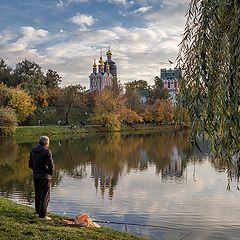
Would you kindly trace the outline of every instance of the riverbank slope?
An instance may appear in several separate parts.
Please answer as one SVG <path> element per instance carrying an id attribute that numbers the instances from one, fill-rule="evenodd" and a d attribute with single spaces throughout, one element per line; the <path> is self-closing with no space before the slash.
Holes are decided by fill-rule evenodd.
<path id="1" fill-rule="evenodd" d="M 5 198 L 0 197 L 0 239 L 9 240 L 30 240 L 34 239 L 55 240 L 111 240 L 116 239 L 123 240 L 143 240 L 143 238 L 136 237 L 125 233 L 113 230 L 109 228 L 103 227 L 99 229 L 90 229 L 82 227 L 71 226 L 71 228 L 63 223 L 63 217 L 54 214 L 50 214 L 53 220 L 49 221 L 45 220 L 41 220 L 36 216 L 34 214 L 34 209 L 30 207 L 21 205 L 13 202 Z"/>

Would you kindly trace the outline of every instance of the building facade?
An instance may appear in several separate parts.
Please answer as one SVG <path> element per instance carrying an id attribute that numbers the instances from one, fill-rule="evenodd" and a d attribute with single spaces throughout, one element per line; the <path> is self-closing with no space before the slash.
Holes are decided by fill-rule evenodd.
<path id="1" fill-rule="evenodd" d="M 161 69 L 160 74 L 160 78 L 162 81 L 162 88 L 167 89 L 169 92 L 169 100 L 171 101 L 172 105 L 172 106 L 176 106 L 177 102 L 176 97 L 176 93 L 178 85 L 178 80 L 181 76 L 181 70 L 176 68 L 175 69 L 171 69 L 171 68 L 169 69 Z"/>
<path id="2" fill-rule="evenodd" d="M 116 65 L 114 61 L 112 61 L 112 54 L 110 50 L 111 49 L 109 49 L 106 54 L 107 56 L 107 60 L 104 62 L 101 54 L 99 61 L 98 68 L 97 67 L 96 61 L 94 58 L 93 71 L 89 76 L 90 82 L 90 92 L 92 92 L 96 91 L 101 92 L 105 87 L 109 87 L 113 85 L 114 78 L 115 79 L 117 79 L 117 69 Z"/>

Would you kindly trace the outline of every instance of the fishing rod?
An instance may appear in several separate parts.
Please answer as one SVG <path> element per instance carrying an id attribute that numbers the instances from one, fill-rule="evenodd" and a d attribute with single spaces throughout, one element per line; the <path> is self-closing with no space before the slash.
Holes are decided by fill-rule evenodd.
<path id="1" fill-rule="evenodd" d="M 176 230 L 180 231 L 183 230 L 175 227 L 166 227 L 165 225 L 165 227 L 157 225 L 146 224 L 136 223 L 122 222 L 114 221 L 110 221 L 96 220 L 92 219 L 92 221 L 97 223 L 112 224 L 124 225 L 125 227 L 126 234 L 128 231 L 128 226 L 132 226 L 147 227 L 156 228 L 164 230 L 165 229 L 172 230 Z M 183 240 L 187 238 L 187 237 L 193 233 L 190 232 L 188 233 L 179 239 L 179 240 Z M 73 223 L 75 219 L 70 218 L 67 220 L 73 221 Z"/>

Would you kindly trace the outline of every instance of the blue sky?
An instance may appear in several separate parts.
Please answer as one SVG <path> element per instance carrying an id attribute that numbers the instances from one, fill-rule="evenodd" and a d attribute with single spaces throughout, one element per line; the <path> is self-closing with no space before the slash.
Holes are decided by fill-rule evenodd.
<path id="1" fill-rule="evenodd" d="M 89 76 L 92 70 L 93 58 L 99 59 L 100 50 L 104 56 L 110 44 L 113 55 L 113 59 L 117 64 L 119 79 L 122 83 L 142 79 L 153 85 L 154 76 L 159 75 L 160 68 L 169 67 L 167 59 L 175 60 L 185 23 L 185 15 L 189 0 L 20 0 L 0 0 L 0 58 L 4 59 L 8 65 L 14 67 L 19 62 L 26 58 L 39 64 L 45 71 L 49 68 L 57 71 L 62 77 L 63 85 L 80 84 L 89 88 Z"/>

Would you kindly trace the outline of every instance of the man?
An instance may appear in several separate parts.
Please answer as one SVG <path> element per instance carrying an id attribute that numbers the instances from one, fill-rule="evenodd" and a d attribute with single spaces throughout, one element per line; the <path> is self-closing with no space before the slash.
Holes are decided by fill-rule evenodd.
<path id="1" fill-rule="evenodd" d="M 54 168 L 54 165 L 51 151 L 48 149 L 49 145 L 49 138 L 46 136 L 41 136 L 39 140 L 39 145 L 32 149 L 29 160 L 29 169 L 30 167 L 33 171 L 33 175 L 35 192 L 35 206 L 36 214 L 38 214 L 39 218 L 48 220 L 52 219 L 46 215 L 47 213 L 47 209 L 50 199 L 51 176 L 52 176 Z"/>

